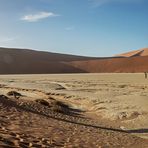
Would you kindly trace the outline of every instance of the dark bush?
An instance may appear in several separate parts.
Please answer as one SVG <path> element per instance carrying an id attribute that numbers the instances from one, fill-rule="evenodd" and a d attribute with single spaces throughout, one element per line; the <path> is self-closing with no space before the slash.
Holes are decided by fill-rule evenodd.
<path id="1" fill-rule="evenodd" d="M 52 101 L 51 104 L 52 107 L 51 108 L 53 111 L 61 113 L 68 113 L 69 107 L 69 106 L 60 101 Z"/>
<path id="2" fill-rule="evenodd" d="M 8 99 L 8 97 L 4 95 L 0 95 L 0 98 L 7 99 Z"/>
<path id="3" fill-rule="evenodd" d="M 43 99 L 39 99 L 35 100 L 36 102 L 41 104 L 45 106 L 50 106 L 48 102 Z"/>
<path id="4" fill-rule="evenodd" d="M 60 113 L 65 113 L 65 109 L 60 106 L 56 105 L 55 105 L 51 107 L 52 111 Z"/>
<path id="5" fill-rule="evenodd" d="M 18 98 L 23 95 L 21 95 L 21 94 L 15 91 L 11 91 L 6 94 L 9 96 L 15 96 L 13 97 Z"/>
<path id="6" fill-rule="evenodd" d="M 56 100 L 52 97 L 48 97 L 48 99 L 54 101 L 52 100 Z"/>
<path id="7" fill-rule="evenodd" d="M 50 103 L 54 106 L 60 106 L 64 108 L 68 108 L 70 107 L 66 104 L 60 101 L 53 101 Z"/>

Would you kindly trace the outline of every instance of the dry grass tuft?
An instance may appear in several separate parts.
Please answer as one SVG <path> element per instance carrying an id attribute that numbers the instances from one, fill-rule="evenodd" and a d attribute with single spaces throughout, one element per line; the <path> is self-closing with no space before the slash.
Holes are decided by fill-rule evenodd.
<path id="1" fill-rule="evenodd" d="M 21 95 L 22 96 L 21 94 L 15 91 L 10 91 L 6 94 L 9 96 L 13 96 L 18 99 Z"/>

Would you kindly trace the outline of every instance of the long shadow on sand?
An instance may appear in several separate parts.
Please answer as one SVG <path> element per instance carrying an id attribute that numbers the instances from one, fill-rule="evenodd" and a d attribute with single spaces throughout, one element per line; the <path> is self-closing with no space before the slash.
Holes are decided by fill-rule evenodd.
<path id="1" fill-rule="evenodd" d="M 127 130 L 128 133 L 148 133 L 148 129 L 135 129 L 133 130 Z"/>
<path id="2" fill-rule="evenodd" d="M 34 109 L 23 107 L 25 106 L 21 106 L 17 104 L 15 103 L 17 102 L 8 99 L 0 98 L 0 104 L 1 104 L 5 107 L 12 108 L 10 107 L 14 107 L 19 110 L 25 111 L 36 114 L 42 116 L 49 118 L 55 119 L 56 120 L 65 122 L 74 124 L 88 127 L 92 127 L 93 128 L 106 130 L 111 131 L 126 133 L 148 133 L 148 129 L 142 129 L 128 130 L 124 130 L 112 128 L 104 127 L 96 125 L 89 124 L 78 121 L 77 122 L 72 120 L 73 119 L 68 120 L 67 118 L 65 119 L 61 117 L 55 117 L 54 114 L 48 115 L 42 112 L 38 112 L 37 110 L 32 110 Z M 77 118 L 79 118 L 78 116 Z"/>

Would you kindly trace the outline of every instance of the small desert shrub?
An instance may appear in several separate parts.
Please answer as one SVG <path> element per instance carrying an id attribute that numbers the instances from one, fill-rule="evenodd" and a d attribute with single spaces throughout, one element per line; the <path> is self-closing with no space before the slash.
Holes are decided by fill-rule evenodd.
<path id="1" fill-rule="evenodd" d="M 51 93 L 50 95 L 55 95 L 55 93 Z"/>
<path id="2" fill-rule="evenodd" d="M 0 95 L 0 100 L 1 98 L 4 99 L 8 99 L 8 97 L 4 95 Z"/>
<path id="3" fill-rule="evenodd" d="M 62 90 L 66 89 L 62 86 L 59 86 L 59 87 L 54 90 Z"/>
<path id="4" fill-rule="evenodd" d="M 121 88 L 124 88 L 128 86 L 126 85 L 122 84 L 124 85 L 120 85 L 117 87 Z"/>
<path id="5" fill-rule="evenodd" d="M 60 106 L 64 108 L 68 108 L 70 107 L 66 104 L 60 101 L 53 101 L 50 103 L 54 106 Z"/>
<path id="6" fill-rule="evenodd" d="M 15 91 L 11 91 L 6 94 L 9 96 L 14 96 L 15 98 L 18 97 L 23 96 L 21 94 Z"/>
<path id="7" fill-rule="evenodd" d="M 58 101 L 54 101 L 52 102 L 51 103 L 51 107 L 52 105 L 51 109 L 56 112 L 63 113 L 68 113 L 69 109 L 69 108 L 70 107 L 62 102 Z"/>
<path id="8" fill-rule="evenodd" d="M 52 93 L 49 92 L 44 94 L 49 95 Z"/>
<path id="9" fill-rule="evenodd" d="M 63 109 L 61 106 L 56 105 L 51 107 L 52 111 L 60 113 L 65 113 L 64 107 Z"/>
<path id="10" fill-rule="evenodd" d="M 50 106 L 48 102 L 42 99 L 39 99 L 35 100 L 36 102 L 41 104 L 45 106 Z"/>
<path id="11" fill-rule="evenodd" d="M 56 100 L 54 98 L 50 97 L 47 98 L 50 100 Z"/>

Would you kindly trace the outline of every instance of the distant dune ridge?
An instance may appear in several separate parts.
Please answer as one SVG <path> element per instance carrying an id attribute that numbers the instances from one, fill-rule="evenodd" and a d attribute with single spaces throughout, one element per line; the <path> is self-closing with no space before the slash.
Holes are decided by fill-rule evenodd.
<path id="1" fill-rule="evenodd" d="M 137 50 L 130 52 L 125 53 L 117 55 L 115 56 L 124 57 L 128 57 L 141 56 L 148 56 L 148 48 L 142 48 L 144 49 Z"/>
<path id="2" fill-rule="evenodd" d="M 64 54 L 54 53 L 39 51 L 24 49 L 16 49 L 4 48 L 0 48 L 0 74 L 36 74 L 57 73 L 104 73 L 125 72 L 143 72 L 148 71 L 148 48 L 146 48 L 126 53 L 117 55 L 113 57 L 107 57 L 101 58 L 78 56 Z"/>

